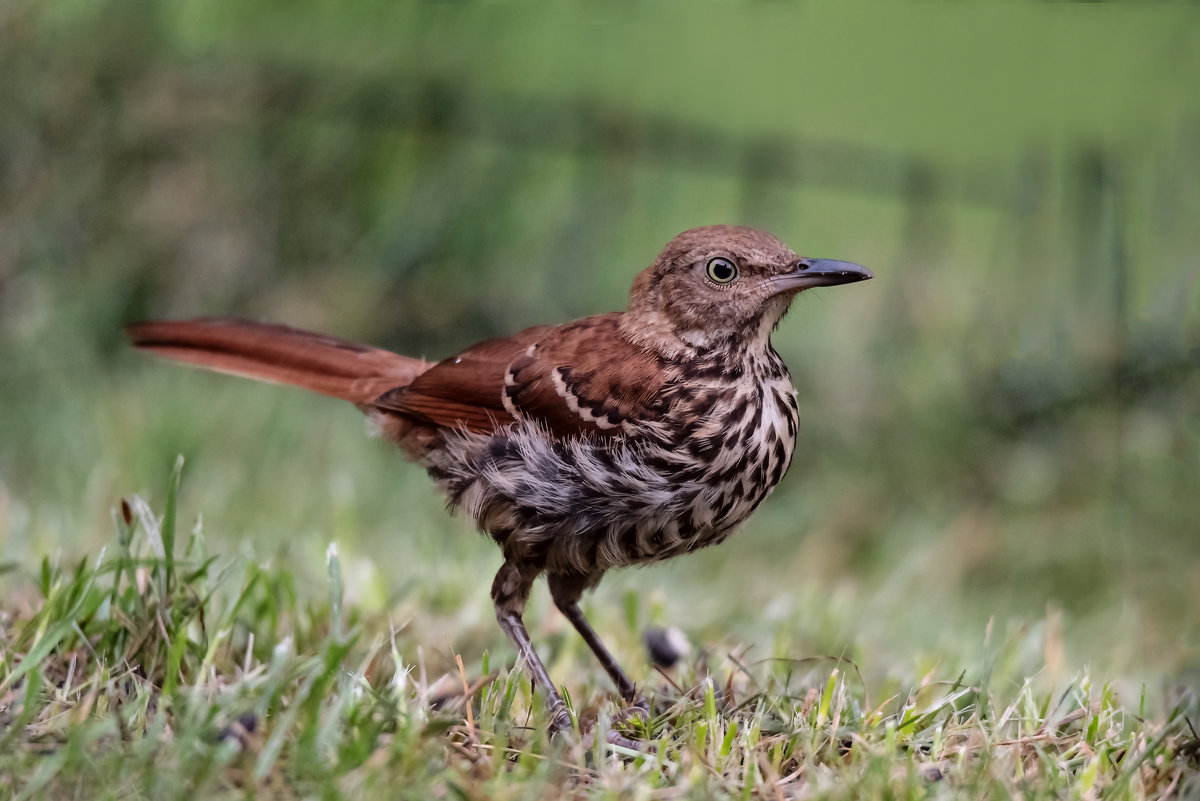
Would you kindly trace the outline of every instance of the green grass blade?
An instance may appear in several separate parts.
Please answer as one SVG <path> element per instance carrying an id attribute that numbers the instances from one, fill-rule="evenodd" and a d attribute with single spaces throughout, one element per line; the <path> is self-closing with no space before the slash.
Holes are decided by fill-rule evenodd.
<path id="1" fill-rule="evenodd" d="M 163 598 L 168 597 L 171 591 L 174 575 L 174 565 L 176 530 L 177 499 L 185 457 L 178 455 L 169 477 L 163 519 L 161 529 L 165 565 L 162 574 Z"/>

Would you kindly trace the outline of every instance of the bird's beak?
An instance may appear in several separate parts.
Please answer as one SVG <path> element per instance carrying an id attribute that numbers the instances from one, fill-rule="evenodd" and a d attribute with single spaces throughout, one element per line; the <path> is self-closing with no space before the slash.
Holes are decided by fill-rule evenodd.
<path id="1" fill-rule="evenodd" d="M 850 262 L 820 259 L 802 259 L 794 265 L 794 269 L 790 272 L 775 276 L 771 279 L 773 294 L 849 283 L 870 279 L 874 276 L 867 268 Z"/>

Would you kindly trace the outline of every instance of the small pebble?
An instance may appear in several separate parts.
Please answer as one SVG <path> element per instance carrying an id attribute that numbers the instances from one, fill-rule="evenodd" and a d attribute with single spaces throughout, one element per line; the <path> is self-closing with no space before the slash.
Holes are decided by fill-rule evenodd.
<path id="1" fill-rule="evenodd" d="M 691 646 L 686 636 L 678 628 L 647 628 L 643 634 L 643 640 L 653 664 L 664 669 L 670 669 L 691 652 Z"/>

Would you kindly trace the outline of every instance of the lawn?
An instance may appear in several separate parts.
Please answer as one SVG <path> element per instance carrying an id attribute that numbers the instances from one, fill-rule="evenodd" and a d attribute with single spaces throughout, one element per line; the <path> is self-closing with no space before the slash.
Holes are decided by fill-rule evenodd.
<path id="1" fill-rule="evenodd" d="M 960 797 L 1143 798 L 1193 793 L 1200 778 L 1195 695 L 1128 687 L 1083 668 L 1063 675 L 1062 621 L 1052 616 L 1025 626 L 989 625 L 976 642 L 957 644 L 958 660 L 926 654 L 928 670 L 911 655 L 893 655 L 886 668 L 869 656 L 811 652 L 780 632 L 757 654 L 751 644 L 717 640 L 651 671 L 638 659 L 640 681 L 654 702 L 650 719 L 617 724 L 644 744 L 642 752 L 608 745 L 603 737 L 618 709 L 597 670 L 558 621 L 539 620 L 533 629 L 552 644 L 554 672 L 572 677 L 564 684 L 581 732 L 552 741 L 544 734 L 545 714 L 524 672 L 512 668 L 507 648 L 460 653 L 447 646 L 480 623 L 452 605 L 432 616 L 398 598 L 382 613 L 352 602 L 355 566 L 344 565 L 336 543 L 326 548 L 323 592 L 305 591 L 306 582 L 282 567 L 212 554 L 203 526 L 185 527 L 178 518 L 179 460 L 157 511 L 137 495 L 121 501 L 111 544 L 100 555 L 65 564 L 46 559 L 31 586 L 7 594 L 0 696 L 4 725 L 0 772 L 14 798 L 236 796 L 261 793 L 274 797 L 512 798 L 558 794 L 569 797 L 927 797 L 945 791 Z M 621 609 L 598 615 L 620 654 L 637 654 L 640 627 L 658 614 L 641 594 L 628 592 Z M 831 613 L 819 599 L 794 600 L 768 614 L 787 620 Z"/>

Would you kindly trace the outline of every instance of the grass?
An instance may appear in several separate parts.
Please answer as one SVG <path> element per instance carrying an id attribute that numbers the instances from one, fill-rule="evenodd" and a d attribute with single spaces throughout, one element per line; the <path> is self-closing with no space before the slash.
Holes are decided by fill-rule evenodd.
<path id="1" fill-rule="evenodd" d="M 1200 706 L 1192 692 L 1120 694 L 1113 683 L 1086 671 L 1050 687 L 1037 661 L 1061 647 L 1050 628 L 989 629 L 973 663 L 945 663 L 885 681 L 836 654 L 754 659 L 741 647 L 705 650 L 643 679 L 654 701 L 653 717 L 623 725 L 623 731 L 646 742 L 646 754 L 606 745 L 602 738 L 618 708 L 597 667 L 578 661 L 559 674 L 583 734 L 552 743 L 545 737 L 543 708 L 524 673 L 511 665 L 511 650 L 430 657 L 407 625 L 345 603 L 344 571 L 336 545 L 327 551 L 327 593 L 305 593 L 289 570 L 209 553 L 202 525 L 185 532 L 176 514 L 182 459 L 171 474 L 160 516 L 141 497 L 130 496 L 114 516 L 115 542 L 98 555 L 70 565 L 47 559 L 26 580 L 26 592 L 6 592 L 0 627 L 0 796 L 18 798 L 348 797 L 477 798 L 577 797 L 844 798 L 998 797 L 1131 799 L 1191 796 L 1200 790 Z M 637 638 L 638 598 L 631 597 L 624 612 L 633 625 L 606 632 L 624 650 Z"/>

